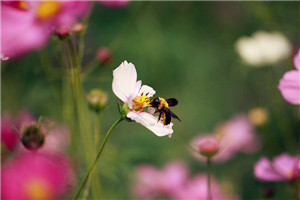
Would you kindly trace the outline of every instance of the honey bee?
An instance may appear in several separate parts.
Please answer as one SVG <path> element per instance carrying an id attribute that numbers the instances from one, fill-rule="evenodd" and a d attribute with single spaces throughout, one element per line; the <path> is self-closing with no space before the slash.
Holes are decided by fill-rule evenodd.
<path id="1" fill-rule="evenodd" d="M 152 107 L 156 109 L 156 113 L 157 112 L 161 113 L 159 115 L 158 122 L 161 118 L 162 116 L 163 120 L 164 125 L 166 125 L 170 124 L 171 120 L 171 118 L 175 118 L 181 121 L 169 108 L 169 107 L 176 106 L 178 103 L 178 101 L 174 98 L 165 99 L 160 97 L 156 97 L 154 98 L 153 98 L 149 104 L 150 104 L 150 107 Z"/>

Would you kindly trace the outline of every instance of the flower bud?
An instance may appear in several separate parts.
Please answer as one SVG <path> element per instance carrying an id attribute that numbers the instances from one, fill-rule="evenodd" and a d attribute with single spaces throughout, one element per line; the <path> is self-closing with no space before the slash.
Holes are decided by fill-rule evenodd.
<path id="1" fill-rule="evenodd" d="M 84 25 L 81 23 L 75 23 L 77 24 L 73 25 L 72 30 L 72 32 L 76 34 L 80 34 L 84 29 Z"/>
<path id="2" fill-rule="evenodd" d="M 197 146 L 199 153 L 209 158 L 213 156 L 218 152 L 220 148 L 220 144 L 218 140 L 211 136 L 207 136 L 202 138 L 198 141 Z"/>
<path id="3" fill-rule="evenodd" d="M 26 148 L 30 150 L 35 150 L 39 148 L 44 144 L 45 132 L 43 128 L 39 125 L 35 123 L 31 123 L 30 125 L 25 125 L 21 130 L 21 141 Z"/>
<path id="4" fill-rule="evenodd" d="M 68 26 L 61 26 L 55 29 L 55 35 L 56 35 L 61 39 L 63 39 L 67 37 L 68 36 L 69 36 L 70 31 L 70 27 Z"/>
<path id="5" fill-rule="evenodd" d="M 268 187 L 264 189 L 264 194 L 263 194 L 265 198 L 272 198 L 274 196 L 275 192 L 273 188 L 272 187 Z"/>
<path id="6" fill-rule="evenodd" d="M 100 47 L 102 48 L 99 48 L 96 54 L 96 61 L 97 59 L 100 63 L 101 61 L 101 64 L 105 65 L 111 62 L 112 59 L 111 54 L 108 48 L 104 47 Z"/>
<path id="7" fill-rule="evenodd" d="M 90 91 L 91 92 L 87 94 L 87 97 L 86 97 L 90 108 L 96 112 L 98 113 L 106 106 L 108 99 L 107 93 L 99 89 L 94 89 Z"/>

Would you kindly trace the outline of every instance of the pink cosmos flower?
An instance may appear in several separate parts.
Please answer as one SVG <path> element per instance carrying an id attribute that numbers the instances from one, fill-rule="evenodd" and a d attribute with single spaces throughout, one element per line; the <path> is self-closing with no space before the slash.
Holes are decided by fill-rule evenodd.
<path id="1" fill-rule="evenodd" d="M 207 200 L 208 198 L 208 193 L 207 178 L 206 174 L 198 174 L 187 182 L 185 186 L 179 190 L 175 192 L 175 197 L 172 199 L 179 200 Z M 238 199 L 240 199 L 236 196 L 232 196 L 230 197 L 226 195 L 225 194 L 221 189 L 215 179 L 211 179 L 211 194 L 212 200 L 231 199 L 231 200 Z"/>
<path id="2" fill-rule="evenodd" d="M 216 161 L 225 161 L 232 158 L 236 152 L 248 153 L 252 153 L 257 151 L 260 147 L 260 142 L 255 133 L 254 127 L 246 115 L 241 115 L 241 114 L 234 117 L 228 121 L 218 126 L 216 129 L 215 135 L 219 140 L 221 144 L 220 152 L 213 158 Z"/>
<path id="3" fill-rule="evenodd" d="M 70 1 L 1 1 L 1 25 L 2 23 L 1 32 L 1 55 L 11 57 L 17 57 L 29 51 L 38 49 L 45 45 L 49 38 L 53 29 L 63 26 L 69 26 L 73 24 L 89 10 L 90 2 Z"/>
<path id="4" fill-rule="evenodd" d="M 145 199 L 159 197 L 173 197 L 175 193 L 183 187 L 188 178 L 188 169 L 184 162 L 178 161 L 174 161 L 167 164 L 160 170 L 152 166 L 147 164 L 141 165 L 135 169 L 135 175 L 136 179 L 132 188 L 134 196 L 138 198 Z"/>
<path id="5" fill-rule="evenodd" d="M 128 111 L 126 117 L 141 124 L 158 136 L 163 136 L 168 135 L 170 138 L 173 132 L 172 127 L 173 123 L 167 124 L 169 125 L 164 125 L 162 121 L 157 119 L 159 118 L 153 114 L 155 113 L 149 111 L 149 109 L 147 113 L 144 109 L 149 105 L 149 99 L 157 92 L 151 87 L 146 85 L 142 85 L 142 80 L 137 81 L 137 73 L 135 67 L 132 63 L 129 63 L 125 60 L 120 66 L 113 71 L 113 76 L 112 89 L 114 93 L 118 98 L 124 102 L 123 108 L 125 106 Z"/>
<path id="6" fill-rule="evenodd" d="M 238 115 L 228 121 L 217 126 L 214 135 L 215 139 L 216 137 L 220 143 L 220 147 L 218 153 L 211 159 L 217 162 L 223 162 L 228 160 L 232 158 L 235 154 L 239 152 L 246 153 L 252 153 L 256 151 L 260 148 L 260 142 L 256 135 L 254 131 L 254 127 L 249 120 L 247 116 L 243 115 Z M 212 137 L 209 135 L 201 135 L 197 136 L 192 140 L 191 144 L 195 149 L 195 144 L 197 144 L 206 137 Z M 201 160 L 205 160 L 205 157 L 199 155 L 194 153 L 195 157 Z"/>
<path id="7" fill-rule="evenodd" d="M 99 3 L 105 6 L 115 8 L 119 8 L 127 6 L 129 4 L 130 0 L 100 0 Z"/>
<path id="8" fill-rule="evenodd" d="M 296 70 L 292 70 L 285 73 L 281 79 L 280 79 L 278 88 L 281 92 L 285 100 L 292 104 L 300 105 L 300 49 L 297 54 L 294 58 L 294 64 L 296 68 Z"/>
<path id="9" fill-rule="evenodd" d="M 45 154 L 31 153 L 32 152 L 19 155 L 9 162 L 2 165 L 1 170 L 1 199 L 17 199 L 21 200 L 32 199 L 55 199 L 62 198 L 64 194 L 68 191 L 73 183 L 73 173 L 72 168 L 70 162 L 67 158 L 63 156 Z"/>
<path id="10" fill-rule="evenodd" d="M 1 120 L 1 139 L 2 149 L 2 153 L 9 152 L 13 151 L 18 145 L 20 142 L 20 138 L 19 140 L 18 133 L 12 128 L 14 127 L 18 129 L 19 129 L 25 124 L 29 123 L 33 120 L 33 116 L 28 112 L 30 111 L 22 110 L 16 117 L 12 117 L 10 114 L 6 113 L 2 115 Z"/>
<path id="11" fill-rule="evenodd" d="M 266 157 L 263 157 L 255 164 L 254 169 L 254 173 L 256 178 L 261 180 L 264 181 L 287 181 L 300 180 L 300 155 L 292 156 L 286 153 L 282 153 L 282 154 L 274 158 L 273 162 L 269 161 Z"/>

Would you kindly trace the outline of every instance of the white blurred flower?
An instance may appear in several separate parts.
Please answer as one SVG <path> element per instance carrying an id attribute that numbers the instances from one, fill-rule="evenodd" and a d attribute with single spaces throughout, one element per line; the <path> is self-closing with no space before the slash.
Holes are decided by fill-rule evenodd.
<path id="1" fill-rule="evenodd" d="M 238 53 L 244 61 L 250 65 L 259 67 L 261 66 L 274 64 L 281 60 L 286 59 L 290 55 L 292 50 L 292 46 L 286 37 L 282 34 L 278 32 L 269 33 L 264 31 L 257 31 L 250 37 L 245 36 L 238 39 L 235 45 L 236 49 Z"/>
<path id="2" fill-rule="evenodd" d="M 125 60 L 120 66 L 113 71 L 113 76 L 112 89 L 114 93 L 118 98 L 124 102 L 126 109 L 126 117 L 137 122 L 141 124 L 158 136 L 163 136 L 168 135 L 170 138 L 173 132 L 172 127 L 173 123 L 167 124 L 169 125 L 164 125 L 162 121 L 149 110 L 147 112 L 143 109 L 149 106 L 150 98 L 157 92 L 151 87 L 146 85 L 142 85 L 142 80 L 137 81 L 137 73 L 135 67 L 132 63 L 129 63 Z"/>

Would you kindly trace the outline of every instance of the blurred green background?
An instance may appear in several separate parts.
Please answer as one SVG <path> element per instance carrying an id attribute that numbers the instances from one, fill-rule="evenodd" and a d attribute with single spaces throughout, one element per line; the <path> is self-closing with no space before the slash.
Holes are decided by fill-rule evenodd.
<path id="1" fill-rule="evenodd" d="M 290 197 L 292 192 L 285 183 L 262 183 L 253 177 L 253 165 L 262 155 L 272 157 L 286 151 L 293 155 L 299 153 L 299 107 L 288 103 L 283 99 L 277 86 L 284 72 L 294 68 L 292 57 L 273 66 L 267 66 L 260 68 L 252 68 L 242 62 L 235 50 L 235 41 L 242 36 L 251 36 L 256 30 L 278 31 L 286 35 L 295 47 L 299 46 L 299 2 L 131 2 L 127 7 L 118 9 L 107 8 L 96 3 L 90 18 L 85 40 L 84 66 L 94 59 L 97 49 L 102 46 L 110 47 L 112 54 L 112 62 L 106 66 L 99 65 L 84 81 L 85 93 L 94 88 L 101 88 L 109 94 L 109 103 L 101 115 L 101 132 L 102 136 L 118 117 L 117 100 L 111 89 L 112 79 L 112 70 L 125 60 L 135 64 L 139 80 L 155 89 L 156 95 L 166 98 L 175 97 L 180 103 L 171 110 L 180 117 L 182 122 L 174 120 L 174 133 L 171 139 L 167 137 L 159 138 L 137 123 L 122 122 L 112 133 L 98 165 L 101 178 L 103 195 L 107 199 L 131 199 L 130 186 L 134 167 L 142 163 L 149 163 L 159 167 L 174 159 L 181 159 L 187 162 L 193 174 L 205 172 L 205 166 L 191 156 L 188 147 L 190 140 L 198 134 L 212 132 L 216 124 L 230 118 L 239 113 L 247 113 L 251 109 L 258 106 L 265 108 L 269 115 L 268 123 L 256 129 L 258 136 L 262 139 L 263 147 L 259 152 L 251 155 L 242 154 L 223 164 L 216 164 L 213 169 L 217 180 L 224 184 L 243 199 L 262 199 L 263 189 L 268 186 L 275 187 L 275 200 Z M 61 90 L 62 80 L 61 66 L 57 59 L 57 42 L 54 37 L 47 47 L 41 53 L 33 52 L 19 59 L 2 64 L 1 70 L 2 76 L 2 110 L 16 113 L 23 108 L 31 110 L 37 118 L 41 115 L 63 122 L 62 109 L 62 94 Z M 44 70 L 40 59 L 46 52 L 52 61 L 52 69 Z M 84 170 L 77 175 L 82 178 Z M 80 146 L 74 151 L 80 151 Z"/>

